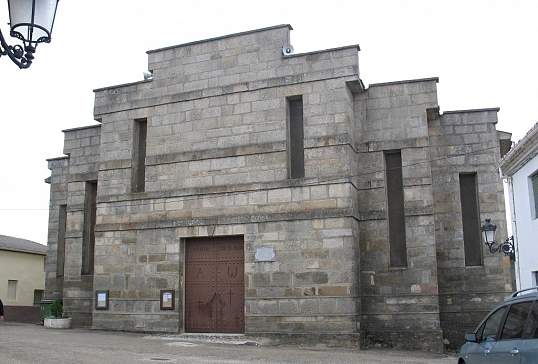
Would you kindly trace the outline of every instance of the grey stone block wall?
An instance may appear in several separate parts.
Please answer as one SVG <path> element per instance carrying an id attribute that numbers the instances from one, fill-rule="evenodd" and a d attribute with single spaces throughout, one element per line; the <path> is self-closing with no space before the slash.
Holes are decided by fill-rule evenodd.
<path id="1" fill-rule="evenodd" d="M 363 118 L 355 123 L 361 125 L 361 138 L 357 146 L 359 170 L 358 216 L 360 229 L 362 321 L 361 325 L 366 345 L 377 345 L 442 351 L 439 310 L 432 181 L 426 110 L 437 105 L 436 80 L 424 80 L 414 82 L 373 85 L 364 93 L 357 96 L 355 104 L 356 115 Z M 384 150 L 401 149 L 404 196 L 404 208 L 408 267 L 390 267 L 390 248 L 388 233 Z M 408 336 L 411 331 L 418 336 Z"/>
<path id="2" fill-rule="evenodd" d="M 346 175 L 354 158 L 349 147 L 353 140 L 353 100 L 345 83 L 350 77 L 338 77 L 339 83 L 335 84 L 334 80 L 303 82 L 292 81 L 292 83 L 250 92 L 227 93 L 191 101 L 178 102 L 162 107 L 147 108 L 101 116 L 103 142 L 101 146 L 100 179 L 100 195 L 130 193 L 130 177 L 133 119 L 148 118 L 148 140 L 146 164 L 146 192 L 231 184 L 279 181 L 287 178 L 286 151 L 286 96 L 303 95 L 305 143 L 305 169 L 307 177 L 332 176 Z M 329 157 L 333 164 L 324 163 Z"/>
<path id="3" fill-rule="evenodd" d="M 254 334 L 290 334 L 299 333 L 322 334 L 353 334 L 357 332 L 358 314 L 356 277 L 358 268 L 358 254 L 356 222 L 351 218 L 337 218 L 274 222 L 252 225 L 249 234 L 245 235 L 246 247 L 246 275 L 248 279 L 246 290 L 246 316 L 247 332 Z M 274 262 L 256 262 L 254 258 L 255 249 L 260 246 L 266 246 L 275 248 L 276 258 Z"/>
<path id="4" fill-rule="evenodd" d="M 184 244 L 186 238 L 208 236 L 208 230 L 217 236 L 244 235 L 245 244 L 245 304 L 246 334 L 356 334 L 358 323 L 355 276 L 357 271 L 356 246 L 354 234 L 356 222 L 349 218 L 307 220 L 209 226 L 197 226 L 143 230 L 108 231 L 99 233 L 96 255 L 95 289 L 110 289 L 111 305 L 109 311 L 94 311 L 93 326 L 97 328 L 138 331 L 183 331 L 183 298 Z M 159 293 L 161 289 L 177 289 L 175 311 L 159 311 Z M 258 246 L 273 247 L 276 255 L 275 262 L 256 262 L 254 256 Z"/>
<path id="5" fill-rule="evenodd" d="M 246 331 L 254 333 L 313 333 L 317 332 L 354 334 L 358 332 L 358 258 L 358 226 L 353 217 L 356 195 L 347 177 L 356 164 L 353 149 L 354 132 L 353 97 L 345 82 L 358 80 L 356 46 L 312 54 L 283 57 L 281 48 L 289 43 L 289 30 L 287 26 L 256 33 L 149 53 L 149 67 L 155 72 L 151 87 L 144 83 L 96 91 L 95 116 L 102 122 L 95 264 L 95 289 L 111 288 L 111 310 L 94 312 L 94 327 L 150 331 L 175 331 L 183 329 L 180 311 L 182 297 L 178 294 L 178 319 L 171 321 L 174 314 L 158 310 L 158 288 L 181 289 L 182 238 L 206 236 L 213 226 L 215 235 L 244 234 L 246 252 Z M 305 147 L 305 180 L 287 181 L 286 96 L 303 95 Z M 133 121 L 141 118 L 148 119 L 145 193 L 130 194 Z M 280 260 L 274 263 L 252 263 L 254 251 L 260 245 L 273 245 Z M 134 234 L 135 238 L 110 239 L 109 234 Z M 146 301 L 143 312 L 137 304 L 138 300 Z M 343 266 L 350 270 L 344 273 L 337 269 Z M 140 256 L 149 246 L 153 251 Z"/>
<path id="6" fill-rule="evenodd" d="M 179 328 L 179 317 L 178 312 L 182 312 L 182 306 L 180 298 L 176 295 L 175 311 L 160 311 L 159 293 L 161 289 L 179 289 L 183 271 L 183 256 L 179 254 L 181 245 L 176 229 L 154 229 L 150 230 L 127 230 L 99 232 L 96 237 L 94 286 L 95 290 L 109 290 L 110 300 L 109 310 L 103 311 L 93 311 L 93 327 L 97 328 L 130 331 L 162 331 L 177 332 Z"/>
<path id="7" fill-rule="evenodd" d="M 152 332 L 183 332 L 185 240 L 192 237 L 243 236 L 245 244 L 245 333 L 290 338 L 295 342 L 314 340 L 355 344 L 362 335 L 363 344 L 442 351 L 443 336 L 456 343 L 461 334 L 451 321 L 471 322 L 510 288 L 504 275 L 510 268 L 494 269 L 499 257 L 488 259 L 480 279 L 461 272 L 459 259 L 457 223 L 444 232 L 444 224 L 459 214 L 459 206 L 443 193 L 454 190 L 453 170 L 437 161 L 459 151 L 467 155 L 457 168 L 480 168 L 481 208 L 505 229 L 500 181 L 493 173 L 499 155 L 470 155 L 477 142 L 497 147 L 493 124 L 484 124 L 473 115 L 438 114 L 436 78 L 372 85 L 366 90 L 359 78 L 357 45 L 283 57 L 281 47 L 289 45 L 289 26 L 285 25 L 147 52 L 154 79 L 95 90 L 94 116 L 101 126 L 66 131 L 65 152 L 69 157 L 48 162 L 52 171 L 47 294 L 61 296 L 78 324 L 106 329 Z M 402 156 L 408 267 L 390 268 L 389 252 L 384 151 L 400 148 Z M 287 97 L 299 95 L 303 99 L 305 178 L 288 180 Z M 85 182 L 98 179 L 94 276 L 80 276 Z M 134 120 L 147 119 L 145 192 L 131 193 Z M 55 278 L 57 205 L 68 204 L 65 276 L 63 282 Z M 160 289 L 176 290 L 175 311 L 159 310 Z M 103 311 L 93 309 L 93 293 L 102 289 L 110 291 L 110 309 Z M 274 262 L 256 262 L 254 256 L 257 247 L 273 247 L 276 255 Z"/>
<path id="8" fill-rule="evenodd" d="M 48 249 L 45 267 L 46 276 L 45 297 L 53 299 L 61 299 L 63 296 L 63 277 L 57 277 L 57 256 L 59 224 L 59 219 L 60 205 L 67 205 L 67 184 L 69 161 L 68 157 L 61 157 L 48 160 L 48 167 L 51 171 L 51 175 L 47 181 L 50 185 L 49 217 L 48 226 L 48 236 L 47 243 Z"/>
<path id="9" fill-rule="evenodd" d="M 435 233 L 437 248 L 441 318 L 444 334 L 453 348 L 459 346 L 463 342 L 461 332 L 471 332 L 494 305 L 502 302 L 515 288 L 512 261 L 504 255 L 490 253 L 486 246 L 482 245 L 482 254 L 483 266 L 466 267 L 465 260 L 459 184 L 459 173 L 477 172 L 480 218 L 483 223 L 486 218 L 491 218 L 497 226 L 497 237 L 499 241 L 507 236 L 503 188 L 498 169 L 500 158 L 500 147 L 496 127 L 498 109 L 489 109 L 456 112 L 447 112 L 432 119 L 429 124 L 432 156 L 432 164 L 435 207 Z"/>
<path id="10" fill-rule="evenodd" d="M 65 130 L 64 152 L 69 157 L 61 159 L 49 161 L 49 167 L 52 171 L 49 228 L 49 257 L 46 269 L 46 298 L 62 298 L 65 313 L 73 318 L 73 326 L 78 327 L 91 327 L 91 313 L 93 309 L 93 275 L 81 275 L 82 261 L 82 244 L 84 221 L 84 215 L 85 187 L 86 181 L 97 181 L 97 176 L 100 146 L 100 124 L 96 126 Z M 60 205 L 67 205 L 67 211 L 65 241 L 64 276 L 60 278 L 56 277 L 56 270 L 58 227 L 58 214 Z"/>

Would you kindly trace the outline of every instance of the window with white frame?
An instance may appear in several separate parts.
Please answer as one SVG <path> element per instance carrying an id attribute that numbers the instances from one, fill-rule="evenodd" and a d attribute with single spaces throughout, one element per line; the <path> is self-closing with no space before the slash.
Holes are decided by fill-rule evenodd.
<path id="1" fill-rule="evenodd" d="M 531 175 L 530 178 L 530 198 L 532 214 L 531 214 L 533 219 L 537 219 L 538 217 L 538 171 Z"/>

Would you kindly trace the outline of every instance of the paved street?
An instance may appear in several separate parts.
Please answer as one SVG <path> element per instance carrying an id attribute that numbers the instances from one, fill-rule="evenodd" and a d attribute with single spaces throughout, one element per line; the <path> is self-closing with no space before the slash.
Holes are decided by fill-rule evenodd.
<path id="1" fill-rule="evenodd" d="M 422 353 L 373 350 L 359 351 L 336 349 L 301 349 L 285 347 L 269 347 L 261 346 L 220 344 L 182 341 L 173 337 L 151 336 L 141 334 L 119 333 L 85 330 L 59 330 L 45 329 L 41 326 L 8 323 L 2 322 L 0 326 L 0 363 L 70 363 L 230 363 L 339 363 L 442 364 L 455 363 L 455 359 L 451 357 Z"/>

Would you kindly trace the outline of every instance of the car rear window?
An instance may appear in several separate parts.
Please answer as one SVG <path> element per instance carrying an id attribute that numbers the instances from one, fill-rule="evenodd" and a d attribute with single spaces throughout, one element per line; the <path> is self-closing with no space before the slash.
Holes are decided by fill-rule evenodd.
<path id="1" fill-rule="evenodd" d="M 530 313 L 527 321 L 527 325 L 524 331 L 523 336 L 524 338 L 537 339 L 538 339 L 538 301 L 535 301 L 532 309 Z"/>
<path id="2" fill-rule="evenodd" d="M 510 309 L 507 316 L 502 332 L 501 336 L 501 340 L 517 339 L 522 337 L 526 322 L 533 302 L 529 301 L 530 302 L 524 302 L 511 305 Z"/>

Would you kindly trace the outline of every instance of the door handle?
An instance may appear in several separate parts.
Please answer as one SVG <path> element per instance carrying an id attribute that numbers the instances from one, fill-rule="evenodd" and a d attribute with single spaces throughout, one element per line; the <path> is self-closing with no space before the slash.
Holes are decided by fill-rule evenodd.
<path id="1" fill-rule="evenodd" d="M 512 348 L 514 349 L 510 350 L 510 354 L 515 355 L 519 354 L 519 350 L 516 348 Z"/>

